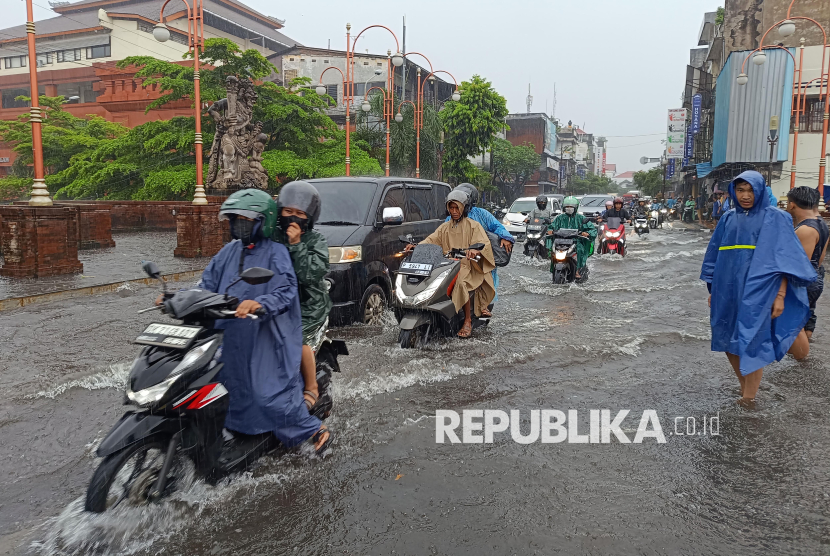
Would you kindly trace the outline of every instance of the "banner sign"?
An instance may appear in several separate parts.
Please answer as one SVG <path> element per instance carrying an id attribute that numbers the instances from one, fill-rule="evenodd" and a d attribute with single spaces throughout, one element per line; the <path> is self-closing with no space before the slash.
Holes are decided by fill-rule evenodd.
<path id="1" fill-rule="evenodd" d="M 682 158 L 684 155 L 684 148 L 686 132 L 686 109 L 668 109 L 667 140 L 666 149 L 668 158 Z"/>
<path id="2" fill-rule="evenodd" d="M 666 169 L 666 179 L 670 178 L 674 175 L 675 171 L 675 160 L 677 159 L 669 159 L 668 162 Z"/>
<path id="3" fill-rule="evenodd" d="M 700 93 L 693 95 L 692 105 L 691 126 L 691 132 L 695 134 L 699 133 L 700 129 L 701 120 L 702 100 L 702 95 Z"/>
<path id="4" fill-rule="evenodd" d="M 688 129 L 686 135 L 686 139 L 684 151 L 683 156 L 685 158 L 692 158 L 693 154 L 694 136 L 691 129 Z"/>

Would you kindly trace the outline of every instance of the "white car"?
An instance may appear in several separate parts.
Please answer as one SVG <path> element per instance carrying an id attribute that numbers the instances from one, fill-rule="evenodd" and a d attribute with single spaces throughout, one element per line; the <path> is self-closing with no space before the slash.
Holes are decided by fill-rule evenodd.
<path id="1" fill-rule="evenodd" d="M 511 234 L 519 241 L 524 240 L 526 233 L 526 220 L 530 212 L 536 208 L 536 197 L 523 197 L 515 200 L 503 217 L 502 223 Z M 561 207 L 559 201 L 551 195 L 546 195 L 553 215 L 561 213 Z"/>
<path id="2" fill-rule="evenodd" d="M 609 200 L 613 201 L 614 197 L 610 195 L 586 195 L 580 200 L 580 204 L 578 208 L 578 213 L 582 214 L 587 218 L 593 219 L 601 214 L 605 209 L 605 203 Z"/>

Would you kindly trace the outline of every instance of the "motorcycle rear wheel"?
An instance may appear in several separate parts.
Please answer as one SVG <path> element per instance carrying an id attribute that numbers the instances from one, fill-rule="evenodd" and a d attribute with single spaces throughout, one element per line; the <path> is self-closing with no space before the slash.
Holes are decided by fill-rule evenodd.
<path id="1" fill-rule="evenodd" d="M 143 442 L 133 444 L 105 457 L 96 470 L 88 487 L 85 504 L 85 511 L 101 513 L 118 505 L 125 500 L 134 504 L 151 502 L 147 496 L 154 485 L 163 462 L 169 438 L 162 436 L 148 438 Z M 116 479 L 123 476 L 128 473 L 119 493 L 117 489 L 111 493 Z M 127 471 L 126 466 L 135 458 L 132 469 Z M 148 466 L 144 467 L 148 455 L 152 455 Z M 168 488 L 173 486 L 173 481 L 168 480 Z"/>

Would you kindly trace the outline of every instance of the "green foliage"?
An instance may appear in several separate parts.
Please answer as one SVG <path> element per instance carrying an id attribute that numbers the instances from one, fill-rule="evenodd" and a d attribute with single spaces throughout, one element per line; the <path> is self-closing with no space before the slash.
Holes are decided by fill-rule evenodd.
<path id="1" fill-rule="evenodd" d="M 569 189 L 573 194 L 605 194 L 619 191 L 615 182 L 606 176 L 592 174 L 588 174 L 584 179 L 577 176 L 572 176 Z"/>
<path id="2" fill-rule="evenodd" d="M 47 177 L 47 186 L 52 190 L 56 190 L 56 198 L 93 198 L 152 200 L 189 198 L 195 186 L 195 160 L 193 152 L 193 118 L 177 117 L 167 121 L 153 121 L 134 128 L 118 138 L 101 142 L 97 147 L 73 156 L 67 168 Z M 210 150 L 210 138 L 207 138 L 206 150 Z"/>
<path id="3" fill-rule="evenodd" d="M 229 75 L 258 81 L 276 71 L 276 67 L 255 49 L 243 50 L 231 40 L 223 38 L 205 39 L 204 51 L 200 53 L 200 63 L 206 66 L 200 68 L 200 94 L 202 101 L 212 102 L 226 97 L 225 80 Z M 141 68 L 134 76 L 143 79 L 143 86 L 158 85 L 159 89 L 167 92 L 147 106 L 147 111 L 158 108 L 170 102 L 186 98 L 192 98 L 194 91 L 194 71 L 191 63 L 183 64 L 159 60 L 150 56 L 130 56 L 118 62 L 117 67 L 124 68 L 131 65 Z M 184 59 L 193 59 L 193 52 L 183 54 Z"/>
<path id="4" fill-rule="evenodd" d="M 98 116 L 92 116 L 87 119 L 76 117 L 62 109 L 62 105 L 65 101 L 64 97 L 52 97 L 40 96 L 39 101 L 44 113 L 44 121 L 41 128 L 44 162 L 44 167 L 47 173 L 55 173 L 67 168 L 72 156 L 95 148 L 103 142 L 121 136 L 127 132 L 127 128 L 119 124 L 109 122 Z M 0 141 L 10 144 L 17 155 L 12 170 L 12 175 L 20 177 L 32 177 L 33 152 L 31 124 L 27 113 L 11 121 L 0 121 Z M 17 97 L 29 101 L 29 97 Z"/>
<path id="5" fill-rule="evenodd" d="M 264 153 L 262 163 L 274 185 L 297 179 L 336 177 L 345 175 L 345 132 L 337 132 L 336 139 L 322 143 L 309 157 L 303 157 L 294 152 L 286 150 L 272 150 Z M 359 141 L 352 140 L 350 150 L 351 176 L 377 176 L 383 173 L 377 160 L 368 153 L 369 146 Z"/>
<path id="6" fill-rule="evenodd" d="M 390 128 L 390 175 L 415 177 L 417 163 L 417 153 L 416 149 L 418 137 L 414 124 L 415 111 L 412 104 L 408 102 L 401 106 L 400 99 L 394 96 L 393 103 L 396 115 L 399 109 L 403 119 L 400 123 L 392 120 Z M 370 151 L 378 160 L 382 168 L 385 164 L 386 148 L 386 132 L 383 123 L 383 94 L 371 94 L 369 100 L 371 109 L 368 113 L 361 111 L 357 114 L 355 137 L 367 143 L 370 147 Z M 425 103 L 423 107 L 423 124 L 420 133 L 420 176 L 425 179 L 438 179 L 438 149 L 442 124 L 438 113 L 431 104 Z M 362 100 L 358 99 L 358 105 L 362 104 Z"/>
<path id="7" fill-rule="evenodd" d="M 716 13 L 715 24 L 717 25 L 721 25 L 724 23 L 724 19 L 725 13 L 724 7 L 718 7 Z"/>
<path id="8" fill-rule="evenodd" d="M 663 184 L 663 175 L 661 166 L 657 166 L 646 171 L 639 171 L 634 173 L 633 178 L 635 188 L 639 190 L 642 195 L 654 196 L 661 191 Z"/>
<path id="9" fill-rule="evenodd" d="M 504 120 L 509 113 L 505 98 L 495 91 L 490 82 L 475 74 L 470 81 L 463 81 L 459 89 L 462 98 L 457 102 L 448 101 L 440 115 L 446 133 L 445 140 L 444 173 L 450 176 L 463 176 L 466 168 L 465 163 L 469 157 L 478 154 L 491 145 L 496 133 L 505 128 Z"/>
<path id="10" fill-rule="evenodd" d="M 533 145 L 526 144 L 519 146 L 514 146 L 508 141 L 494 137 L 492 141 L 492 151 L 495 177 L 504 198 L 510 203 L 523 194 L 524 185 L 540 167 L 541 161 L 540 155 L 536 153 Z"/>
<path id="11" fill-rule="evenodd" d="M 9 176 L 0 179 L 0 202 L 11 202 L 28 198 L 31 190 L 32 182 L 32 178 L 26 177 Z"/>

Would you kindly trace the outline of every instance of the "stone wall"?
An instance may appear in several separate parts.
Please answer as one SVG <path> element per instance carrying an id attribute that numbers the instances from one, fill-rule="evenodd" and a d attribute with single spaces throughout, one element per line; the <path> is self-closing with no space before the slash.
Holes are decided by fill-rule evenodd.
<path id="1" fill-rule="evenodd" d="M 0 207 L 0 247 L 4 256 L 4 264 L 0 271 L 0 275 L 11 277 L 41 277 L 79 272 L 83 271 L 83 266 L 78 259 L 79 233 L 78 225 L 79 209 L 70 207 L 33 207 L 12 205 Z"/>
<path id="2" fill-rule="evenodd" d="M 726 53 L 736 51 L 753 50 L 759 47 L 761 38 L 768 29 L 776 23 L 786 18 L 790 0 L 726 0 L 723 29 Z M 789 37 L 781 37 L 776 29 L 772 29 L 767 36 L 765 44 L 780 44 L 786 47 L 797 47 L 801 38 L 806 38 L 805 46 L 823 45 L 822 31 L 815 24 L 802 20 L 796 20 L 796 33 Z M 813 18 L 826 28 L 830 30 L 830 3 L 825 0 L 797 0 L 792 8 L 791 16 L 799 16 Z"/>
<path id="3" fill-rule="evenodd" d="M 174 251 L 174 256 L 187 258 L 202 257 L 213 257 L 231 238 L 227 223 L 220 223 L 218 219 L 219 205 L 198 206 L 190 205 L 177 213 L 177 246 Z"/>

